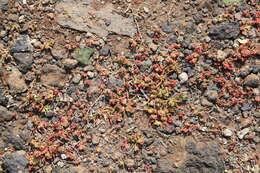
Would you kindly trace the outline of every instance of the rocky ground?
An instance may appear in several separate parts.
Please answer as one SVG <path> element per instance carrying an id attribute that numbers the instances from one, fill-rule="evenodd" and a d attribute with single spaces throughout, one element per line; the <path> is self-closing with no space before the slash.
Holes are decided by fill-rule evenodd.
<path id="1" fill-rule="evenodd" d="M 258 0 L 102 0 L 0 0 L 0 121 L 0 173 L 85 173 L 89 172 L 98 173 L 136 172 L 143 173 L 258 173 L 260 169 L 260 135 L 259 119 L 260 115 L 260 44 L 259 40 L 260 8 Z"/>

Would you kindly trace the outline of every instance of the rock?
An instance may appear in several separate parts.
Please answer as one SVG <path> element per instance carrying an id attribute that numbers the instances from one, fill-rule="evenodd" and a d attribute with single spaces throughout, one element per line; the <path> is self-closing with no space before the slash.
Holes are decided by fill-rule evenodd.
<path id="1" fill-rule="evenodd" d="M 232 39 L 236 39 L 240 32 L 240 27 L 238 23 L 232 22 L 230 23 L 223 23 L 216 26 L 211 27 L 208 32 L 211 39 L 218 40 Z"/>
<path id="2" fill-rule="evenodd" d="M 182 73 L 178 75 L 178 79 L 180 80 L 180 83 L 184 83 L 188 81 L 188 74 L 186 72 L 182 72 Z"/>
<path id="3" fill-rule="evenodd" d="M 5 95 L 5 88 L 4 88 L 2 83 L 0 83 L 0 105 L 6 106 L 8 103 L 8 99 Z"/>
<path id="4" fill-rule="evenodd" d="M 214 105 L 210 102 L 204 97 L 201 99 L 201 105 L 203 106 L 207 106 L 210 107 Z"/>
<path id="5" fill-rule="evenodd" d="M 145 60 L 147 61 L 142 61 L 142 67 L 141 65 L 142 70 L 146 70 L 150 68 L 153 63 L 152 62 L 150 59 Z"/>
<path id="6" fill-rule="evenodd" d="M 230 137 L 234 134 L 233 133 L 230 129 L 226 129 L 223 131 L 223 135 L 226 137 Z"/>
<path id="7" fill-rule="evenodd" d="M 19 70 L 24 73 L 25 73 L 32 68 L 31 67 L 31 66 L 33 62 L 33 59 L 32 54 L 28 53 L 14 53 L 14 58 L 16 61 L 18 65 Z"/>
<path id="8" fill-rule="evenodd" d="M 173 44 L 177 43 L 177 36 L 173 34 L 169 36 L 166 41 L 167 44 Z"/>
<path id="9" fill-rule="evenodd" d="M 243 139 L 245 135 L 247 135 L 250 131 L 250 129 L 248 128 L 246 128 L 238 132 L 238 137 L 239 139 Z"/>
<path id="10" fill-rule="evenodd" d="M 73 59 L 69 59 L 67 58 L 62 60 L 62 64 L 64 65 L 65 69 L 70 69 L 68 70 L 75 68 L 78 63 L 78 61 Z"/>
<path id="11" fill-rule="evenodd" d="M 162 23 L 160 27 L 161 27 L 162 31 L 166 33 L 170 33 L 173 32 L 174 25 L 171 23 L 167 21 L 163 23 Z"/>
<path id="12" fill-rule="evenodd" d="M 218 97 L 218 92 L 215 90 L 210 90 L 206 92 L 207 99 L 211 102 L 216 102 L 216 101 Z"/>
<path id="13" fill-rule="evenodd" d="M 74 74 L 73 79 L 72 77 L 72 82 L 76 84 L 78 84 L 79 83 L 81 79 L 81 75 L 79 74 Z"/>
<path id="14" fill-rule="evenodd" d="M 150 42 L 149 47 L 153 52 L 156 52 L 158 48 L 158 46 L 156 44 L 152 43 L 151 44 Z"/>
<path id="15" fill-rule="evenodd" d="M 115 78 L 115 77 L 111 75 L 109 78 L 108 83 L 108 87 L 111 89 L 121 88 L 123 85 L 123 81 L 121 79 Z"/>
<path id="16" fill-rule="evenodd" d="M 12 112 L 8 111 L 7 108 L 6 108 L 2 106 L 0 106 L 0 122 L 7 121 L 9 121 L 13 119 L 13 115 Z"/>
<path id="17" fill-rule="evenodd" d="M 37 49 L 41 48 L 42 44 L 39 40 L 33 39 L 31 42 L 31 43 L 34 47 L 35 48 L 39 48 Z"/>
<path id="18" fill-rule="evenodd" d="M 9 145 L 10 144 L 12 145 L 14 149 L 19 150 L 23 150 L 25 149 L 25 145 L 23 140 L 18 136 L 13 135 L 13 133 L 8 132 L 4 132 L 2 136 L 3 136 L 3 141 L 7 144 Z"/>
<path id="19" fill-rule="evenodd" d="M 186 147 L 187 151 L 189 155 L 183 166 L 183 171 L 181 172 L 186 172 L 186 170 L 189 170 L 189 172 L 204 173 L 220 173 L 225 172 L 224 162 L 220 152 L 219 149 L 218 145 L 217 145 L 213 143 L 206 143 L 201 146 L 202 147 L 198 147 L 193 143 L 189 148 L 190 143 L 188 143 Z"/>
<path id="20" fill-rule="evenodd" d="M 244 78 L 244 77 L 248 76 L 252 71 L 252 67 L 251 69 L 249 65 L 246 65 L 242 67 L 240 71 L 240 74 L 239 75 Z"/>
<path id="21" fill-rule="evenodd" d="M 260 79 L 258 75 L 254 74 L 251 74 L 249 75 L 245 78 L 244 83 L 245 85 L 250 87 L 257 88 L 260 84 Z"/>
<path id="22" fill-rule="evenodd" d="M 55 45 L 54 46 L 51 50 L 51 53 L 54 58 L 59 59 L 67 58 L 68 57 L 68 53 L 67 53 L 66 49 L 65 49 L 62 47 Z"/>
<path id="23" fill-rule="evenodd" d="M 88 65 L 91 64 L 91 57 L 94 53 L 94 49 L 90 48 L 82 48 L 84 49 L 76 50 L 76 52 L 74 52 L 76 60 L 80 63 L 84 65 Z"/>
<path id="24" fill-rule="evenodd" d="M 21 73 L 17 68 L 13 67 L 12 67 L 10 72 L 8 72 L 8 74 L 6 78 L 7 79 L 4 79 L 7 83 L 9 87 L 12 91 L 13 92 L 17 94 L 25 92 L 28 88 L 25 82 Z"/>
<path id="25" fill-rule="evenodd" d="M 19 37 L 16 41 L 14 45 L 11 49 L 12 54 L 13 53 L 26 52 L 31 52 L 33 51 L 33 47 L 31 43 L 30 39 L 28 35 L 23 35 Z"/>
<path id="26" fill-rule="evenodd" d="M 0 0 L 0 13 L 2 11 L 6 11 L 8 8 L 8 4 L 9 0 Z"/>
<path id="27" fill-rule="evenodd" d="M 136 167 L 135 160 L 131 159 L 127 159 L 126 161 L 125 159 L 125 166 L 128 168 L 135 168 Z"/>
<path id="28" fill-rule="evenodd" d="M 224 51 L 220 50 L 218 50 L 217 53 L 217 60 L 219 61 L 223 61 L 228 57 L 228 53 Z"/>
<path id="29" fill-rule="evenodd" d="M 148 9 L 150 8 L 144 7 L 143 8 L 143 9 L 145 13 L 149 13 L 150 10 Z"/>
<path id="30" fill-rule="evenodd" d="M 157 163 L 157 166 L 154 172 L 157 173 L 175 173 L 174 169 L 169 161 L 165 159 L 159 159 Z"/>
<path id="31" fill-rule="evenodd" d="M 95 73 L 91 71 L 89 71 L 88 70 L 87 75 L 90 79 L 93 79 L 95 77 Z"/>
<path id="32" fill-rule="evenodd" d="M 42 70 L 42 74 L 40 78 L 42 83 L 46 85 L 52 86 L 54 87 L 58 87 L 60 88 L 64 86 L 67 80 L 66 74 L 65 73 L 62 69 L 55 65 L 45 64 Z"/>
<path id="33" fill-rule="evenodd" d="M 108 56 L 110 53 L 110 48 L 108 47 L 105 47 L 101 48 L 99 52 L 100 56 Z"/>
<path id="34" fill-rule="evenodd" d="M 25 156 L 24 156 L 20 154 L 18 153 L 20 152 L 16 152 L 8 154 L 7 155 L 3 157 L 5 158 L 4 159 L 3 164 L 6 169 L 9 173 L 27 173 L 28 171 L 27 172 L 26 168 L 29 163 Z"/>
<path id="35" fill-rule="evenodd" d="M 250 111 L 253 107 L 253 103 L 250 101 L 243 103 L 241 109 L 241 110 L 245 112 L 246 111 Z"/>
<path id="36" fill-rule="evenodd" d="M 133 19 L 124 17 L 118 14 L 113 12 L 114 8 L 112 4 L 108 3 L 103 6 L 98 8 L 94 8 L 90 5 L 85 5 L 82 1 L 75 3 L 74 0 L 64 0 L 56 4 L 57 15 L 57 20 L 58 24 L 62 26 L 80 31 L 87 32 L 91 32 L 101 37 L 105 37 L 111 33 L 115 33 L 121 35 L 132 37 L 136 34 L 137 31 L 135 27 Z"/>
<path id="37" fill-rule="evenodd" d="M 92 138 L 92 144 L 94 145 L 98 145 L 100 141 L 100 137 L 96 136 L 98 135 L 93 135 Z"/>

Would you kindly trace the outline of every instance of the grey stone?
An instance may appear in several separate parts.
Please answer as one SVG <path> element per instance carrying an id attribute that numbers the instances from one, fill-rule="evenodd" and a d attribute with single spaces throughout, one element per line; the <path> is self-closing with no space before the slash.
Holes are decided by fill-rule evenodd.
<path id="1" fill-rule="evenodd" d="M 2 136 L 3 136 L 3 140 L 6 144 L 10 144 L 12 145 L 14 149 L 19 150 L 24 150 L 25 148 L 24 141 L 18 136 L 13 135 L 13 133 L 11 132 L 4 132 Z"/>
<path id="2" fill-rule="evenodd" d="M 221 173 L 225 171 L 224 163 L 223 159 L 219 150 L 219 147 L 215 144 L 214 143 L 204 144 L 204 146 L 199 148 L 193 143 L 188 143 L 186 147 L 187 152 L 190 154 L 187 159 L 183 166 L 183 171 L 181 172 L 188 173 L 194 172 L 205 173 Z"/>
<path id="3" fill-rule="evenodd" d="M 110 48 L 108 47 L 103 47 L 105 48 L 101 48 L 99 52 L 100 55 L 103 56 L 108 56 L 110 53 Z"/>
<path id="4" fill-rule="evenodd" d="M 118 14 L 113 12 L 114 8 L 112 4 L 107 4 L 104 6 L 97 9 L 92 8 L 90 5 L 84 5 L 84 2 L 80 1 L 75 2 L 75 0 L 64 0 L 56 4 L 56 9 L 58 13 L 57 20 L 58 24 L 62 26 L 80 31 L 87 32 L 91 32 L 101 37 L 106 37 L 108 34 L 113 33 L 126 36 L 133 37 L 137 31 L 135 27 L 133 19 L 124 17 Z"/>
<path id="5" fill-rule="evenodd" d="M 23 73 L 25 73 L 32 68 L 31 67 L 31 66 L 33 62 L 33 59 L 32 54 L 28 53 L 14 53 L 14 58 L 16 61 L 18 65 L 18 69 Z"/>
<path id="6" fill-rule="evenodd" d="M 12 54 L 13 53 L 26 52 L 31 52 L 33 51 L 33 47 L 31 43 L 30 39 L 28 35 L 21 35 L 16 41 L 14 45 L 11 49 Z"/>
<path id="7" fill-rule="evenodd" d="M 208 32 L 211 39 L 217 40 L 232 39 L 236 39 L 240 32 L 240 27 L 238 23 L 231 22 L 229 23 L 223 23 L 216 26 L 211 27 Z"/>
<path id="8" fill-rule="evenodd" d="M 174 25 L 171 23 L 167 21 L 163 23 L 162 22 L 161 26 L 160 26 L 163 31 L 163 32 L 168 33 L 174 32 L 173 31 Z"/>
<path id="9" fill-rule="evenodd" d="M 123 85 L 123 81 L 121 79 L 115 78 L 115 77 L 111 75 L 109 78 L 108 85 L 109 88 L 113 89 L 117 88 L 121 88 Z"/>
<path id="10" fill-rule="evenodd" d="M 28 171 L 27 172 L 26 168 L 29 163 L 25 156 L 22 155 L 17 152 L 12 153 L 8 154 L 4 157 L 4 159 L 3 164 L 6 169 L 9 173 L 27 173 Z"/>
<path id="11" fill-rule="evenodd" d="M 7 121 L 9 121 L 13 119 L 12 112 L 8 111 L 7 108 L 6 108 L 2 106 L 0 106 L 0 122 Z"/>
<path id="12" fill-rule="evenodd" d="M 8 8 L 8 4 L 9 0 L 0 0 L 0 13 L 2 11 L 6 11 Z"/>
<path id="13" fill-rule="evenodd" d="M 173 34 L 171 35 L 167 38 L 166 44 L 167 43 L 168 44 L 172 44 L 177 43 L 177 36 Z"/>

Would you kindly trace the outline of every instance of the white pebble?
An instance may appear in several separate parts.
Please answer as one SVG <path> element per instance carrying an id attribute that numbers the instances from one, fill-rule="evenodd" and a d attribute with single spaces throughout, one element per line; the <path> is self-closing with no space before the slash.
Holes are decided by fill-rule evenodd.
<path id="1" fill-rule="evenodd" d="M 184 82 L 188 81 L 188 74 L 186 72 L 182 72 L 178 77 L 181 83 L 186 83 Z"/>
<path id="2" fill-rule="evenodd" d="M 239 139 L 243 139 L 245 135 L 247 135 L 249 133 L 250 129 L 248 128 L 246 128 L 238 132 L 238 135 Z"/>
<path id="3" fill-rule="evenodd" d="M 230 129 L 226 129 L 223 131 L 223 135 L 226 137 L 230 137 L 234 134 L 233 133 Z"/>

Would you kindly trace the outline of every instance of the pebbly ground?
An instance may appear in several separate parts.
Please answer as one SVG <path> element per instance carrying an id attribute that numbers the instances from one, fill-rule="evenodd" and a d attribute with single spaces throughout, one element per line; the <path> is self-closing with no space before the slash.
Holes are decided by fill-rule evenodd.
<path id="1" fill-rule="evenodd" d="M 255 0 L 224 0 L 190 0 L 186 1 L 168 0 L 112 0 L 95 1 L 91 0 L 22 0 L 0 0 L 0 78 L 0 172 L 7 173 L 81 173 L 92 172 L 96 173 L 121 172 L 165 173 L 259 173 L 259 151 L 260 83 L 259 2 Z"/>

